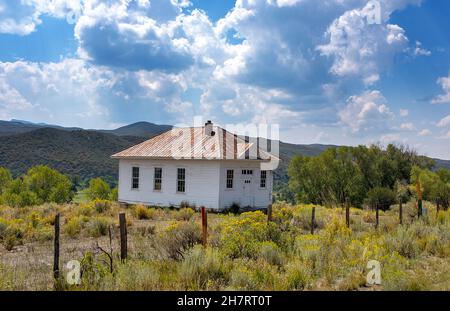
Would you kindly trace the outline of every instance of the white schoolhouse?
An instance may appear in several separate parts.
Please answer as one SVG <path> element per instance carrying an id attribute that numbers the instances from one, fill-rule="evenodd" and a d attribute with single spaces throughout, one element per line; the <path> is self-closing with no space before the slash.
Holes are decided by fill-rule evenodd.
<path id="1" fill-rule="evenodd" d="M 204 206 L 209 209 L 221 210 L 236 204 L 242 208 L 267 208 L 272 201 L 273 175 L 273 161 L 280 160 L 262 148 L 258 145 L 260 140 L 243 138 L 214 125 L 209 120 L 203 127 L 175 128 L 128 149 L 113 155 L 112 158 L 119 159 L 119 202 L 135 204 L 140 203 L 147 205 L 166 206 L 179 206 L 182 202 L 199 207 Z"/>

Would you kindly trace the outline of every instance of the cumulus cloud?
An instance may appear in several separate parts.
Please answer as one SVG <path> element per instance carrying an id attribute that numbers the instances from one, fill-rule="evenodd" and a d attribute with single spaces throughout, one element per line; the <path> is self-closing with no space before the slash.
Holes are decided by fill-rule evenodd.
<path id="1" fill-rule="evenodd" d="M 9 85 L 5 80 L 5 79 L 0 77 L 0 119 L 8 119 L 12 117 L 13 113 L 17 113 L 19 111 L 26 110 L 32 108 L 31 103 L 26 100 L 17 90 Z"/>
<path id="2" fill-rule="evenodd" d="M 437 124 L 438 127 L 445 127 L 450 125 L 450 115 L 447 115 L 447 116 L 440 120 Z"/>
<path id="3" fill-rule="evenodd" d="M 431 135 L 433 133 L 428 129 L 424 129 L 422 130 L 417 134 L 422 137 Z"/>
<path id="4" fill-rule="evenodd" d="M 146 115 L 159 116 L 172 113 L 176 114 L 188 108 L 186 102 L 180 102 L 180 98 L 187 86 L 182 77 L 166 73 L 141 71 L 137 72 L 119 72 L 103 67 L 93 66 L 80 59 L 65 59 L 56 63 L 37 63 L 23 61 L 0 63 L 0 118 L 7 119 L 12 117 L 89 127 L 93 124 L 97 127 L 105 126 L 128 117 L 132 120 L 142 118 Z M 128 107 L 132 103 L 133 109 Z"/>
<path id="5" fill-rule="evenodd" d="M 400 127 L 401 130 L 410 131 L 414 131 L 415 129 L 415 125 L 414 127 L 413 123 L 402 123 Z"/>
<path id="6" fill-rule="evenodd" d="M 0 33 L 23 35 L 27 35 L 33 32 L 41 22 L 41 16 L 46 15 L 58 18 L 65 18 L 74 13 L 78 14 L 81 10 L 82 4 L 82 0 L 36 0 L 12 1 L 0 0 Z"/>
<path id="7" fill-rule="evenodd" d="M 350 10 L 345 13 L 334 21 L 328 29 L 326 35 L 329 39 L 328 43 L 317 47 L 321 54 L 333 58 L 333 64 L 330 71 L 337 76 L 356 76 L 361 77 L 366 85 L 370 85 L 378 81 L 380 73 L 382 67 L 386 66 L 392 59 L 393 55 L 405 49 L 408 42 L 404 29 L 397 25 L 383 23 L 387 19 L 386 15 L 380 22 L 380 24 L 373 24 L 368 22 L 367 18 L 367 9 L 372 3 L 368 3 L 365 7 Z M 391 11 L 385 10 L 385 14 L 389 16 Z"/>
<path id="8" fill-rule="evenodd" d="M 400 135 L 398 134 L 394 134 L 390 133 L 392 134 L 386 134 L 381 136 L 380 138 L 380 142 L 383 144 L 396 143 L 400 141 L 401 139 Z"/>
<path id="9" fill-rule="evenodd" d="M 393 114 L 388 107 L 386 98 L 380 92 L 375 90 L 376 91 L 369 91 L 357 96 L 352 96 L 347 100 L 347 104 L 339 113 L 341 124 L 349 128 L 353 134 L 361 131 L 365 131 L 381 129 L 385 128 L 386 125 L 393 116 Z"/>
<path id="10" fill-rule="evenodd" d="M 444 94 L 439 95 L 432 99 L 432 104 L 443 104 L 450 103 L 450 73 L 448 77 L 443 77 L 439 78 L 437 82 L 442 88 L 444 92 Z"/>
<path id="11" fill-rule="evenodd" d="M 143 1 L 117 1 L 108 2 L 96 1 L 86 1 L 83 12 L 75 27 L 75 36 L 78 40 L 80 45 L 79 51 L 80 55 L 96 64 L 124 68 L 131 70 L 139 70 L 144 69 L 148 70 L 179 71 L 188 67 L 194 62 L 189 51 L 189 43 L 183 35 L 178 15 L 181 11 L 181 6 L 178 2 L 161 0 Z"/>
<path id="12" fill-rule="evenodd" d="M 400 109 L 400 116 L 403 117 L 407 117 L 409 114 L 409 110 L 405 109 Z"/>
<path id="13" fill-rule="evenodd" d="M 414 50 L 414 55 L 417 56 L 430 56 L 432 55 L 431 51 L 428 50 L 424 48 L 422 48 L 422 43 L 420 41 L 416 41 L 416 46 Z"/>

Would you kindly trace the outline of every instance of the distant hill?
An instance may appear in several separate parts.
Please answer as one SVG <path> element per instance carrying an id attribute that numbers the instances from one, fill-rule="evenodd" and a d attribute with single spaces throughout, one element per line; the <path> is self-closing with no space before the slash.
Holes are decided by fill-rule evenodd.
<path id="1" fill-rule="evenodd" d="M 81 180 L 85 180 L 95 177 L 100 176 L 106 179 L 113 184 L 117 178 L 117 161 L 110 158 L 112 154 L 141 142 L 146 138 L 130 136 L 120 136 L 102 133 L 96 131 L 78 130 L 69 131 L 51 128 L 42 128 L 33 131 L 9 136 L 5 136 L 1 138 L 0 151 L 0 165 L 9 169 L 16 176 L 24 173 L 31 167 L 37 165 L 44 164 L 56 169 L 70 176 L 78 176 Z"/>
<path id="2" fill-rule="evenodd" d="M 145 122 L 134 123 L 114 130 L 85 130 L 77 128 L 67 128 L 55 125 L 30 123 L 26 121 L 16 120 L 12 121 L 0 121 L 0 166 L 7 167 L 16 176 L 24 173 L 32 166 L 42 164 L 48 165 L 70 176 L 78 176 L 81 180 L 86 181 L 93 177 L 101 177 L 106 179 L 109 183 L 113 184 L 117 181 L 118 168 L 117 161 L 110 158 L 112 154 L 155 136 L 172 128 L 170 125 L 161 125 Z M 275 180 L 280 181 L 287 181 L 287 167 L 291 158 L 298 154 L 310 156 L 317 156 L 329 148 L 338 147 L 333 145 L 323 145 L 319 144 L 301 145 L 280 142 L 280 154 L 281 162 L 279 167 L 275 172 Z M 450 170 L 450 161 L 435 159 L 437 168 L 444 167 Z"/>
<path id="3" fill-rule="evenodd" d="M 141 137 L 150 138 L 172 129 L 172 126 L 168 125 L 159 125 L 147 122 L 139 122 L 124 126 L 114 130 L 100 130 L 101 132 L 106 133 L 113 134 L 121 136 L 136 136 Z"/>
<path id="4" fill-rule="evenodd" d="M 14 119 L 10 121 L 6 121 L 0 120 L 0 136 L 6 136 L 24 133 L 43 128 L 52 128 L 64 130 L 68 131 L 77 130 L 81 130 L 81 128 L 69 127 L 63 127 L 61 126 L 42 123 L 33 123 L 28 121 L 18 120 Z"/>

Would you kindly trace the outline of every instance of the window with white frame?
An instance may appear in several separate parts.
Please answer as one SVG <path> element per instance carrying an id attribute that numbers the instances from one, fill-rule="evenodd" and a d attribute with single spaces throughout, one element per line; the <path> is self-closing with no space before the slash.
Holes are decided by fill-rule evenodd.
<path id="1" fill-rule="evenodd" d="M 185 168 L 178 168 L 177 171 L 177 192 L 181 192 L 184 193 L 185 191 L 185 180 L 186 172 Z"/>
<path id="2" fill-rule="evenodd" d="M 261 170 L 260 175 L 260 188 L 266 188 L 267 171 L 263 170 Z"/>
<path id="3" fill-rule="evenodd" d="M 230 169 L 232 170 L 227 170 L 227 171 L 226 188 L 229 189 L 233 189 L 234 175 L 234 170 Z"/>
<path id="4" fill-rule="evenodd" d="M 154 190 L 157 191 L 161 191 L 162 189 L 162 168 L 156 167 L 154 169 Z"/>
<path id="5" fill-rule="evenodd" d="M 139 167 L 132 167 L 132 189 L 139 189 Z"/>

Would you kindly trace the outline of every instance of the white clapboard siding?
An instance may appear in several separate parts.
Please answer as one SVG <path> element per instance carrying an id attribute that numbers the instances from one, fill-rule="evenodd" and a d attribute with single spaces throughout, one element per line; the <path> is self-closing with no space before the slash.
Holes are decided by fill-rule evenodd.
<path id="1" fill-rule="evenodd" d="M 260 189 L 260 162 L 250 161 L 190 160 L 142 160 L 120 159 L 119 166 L 119 201 L 129 203 L 140 203 L 148 205 L 167 206 L 179 206 L 183 201 L 196 206 L 204 206 L 210 209 L 224 209 L 235 203 L 244 207 L 249 206 L 255 208 L 265 208 L 272 202 L 272 172 L 267 172 L 266 189 Z M 177 168 L 186 168 L 186 176 L 185 193 L 177 193 Z M 154 167 L 162 167 L 162 191 L 154 191 Z M 139 167 L 140 174 L 139 179 L 139 189 L 132 189 L 132 167 Z M 234 189 L 226 189 L 226 183 L 227 169 L 234 169 Z M 254 174 L 245 176 L 241 174 L 242 169 L 252 169 Z M 245 184 L 244 179 L 250 180 L 251 184 Z M 248 188 L 244 192 L 244 186 Z"/>

